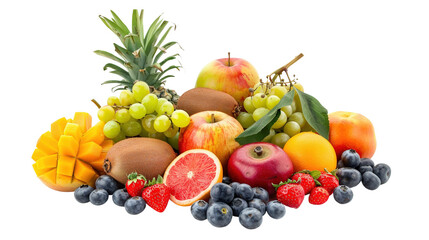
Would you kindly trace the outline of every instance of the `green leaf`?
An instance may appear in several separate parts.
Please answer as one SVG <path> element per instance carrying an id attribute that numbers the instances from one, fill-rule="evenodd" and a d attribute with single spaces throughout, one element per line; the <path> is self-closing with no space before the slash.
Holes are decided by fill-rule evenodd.
<path id="1" fill-rule="evenodd" d="M 276 122 L 280 115 L 281 108 L 288 105 L 292 104 L 295 92 L 291 91 L 284 95 L 278 104 L 273 108 L 263 117 L 248 128 L 235 139 L 238 143 L 242 145 L 254 142 L 258 142 L 268 135 L 273 124 Z"/>
<path id="2" fill-rule="evenodd" d="M 328 112 L 326 108 L 322 106 L 318 100 L 312 96 L 299 90 L 295 88 L 298 94 L 299 99 L 301 103 L 302 110 L 304 117 L 309 125 L 319 134 L 328 140 L 329 140 L 329 125 Z"/>
<path id="3" fill-rule="evenodd" d="M 96 53 L 96 54 L 110 59 L 118 62 L 122 64 L 126 63 L 121 59 L 114 55 L 108 52 L 100 50 L 97 50 L 93 52 Z"/>
<path id="4" fill-rule="evenodd" d="M 115 12 L 111 10 L 111 13 L 114 18 L 114 21 L 122 31 L 129 33 L 130 32 L 126 25 L 123 23 L 121 19 L 117 16 Z"/>

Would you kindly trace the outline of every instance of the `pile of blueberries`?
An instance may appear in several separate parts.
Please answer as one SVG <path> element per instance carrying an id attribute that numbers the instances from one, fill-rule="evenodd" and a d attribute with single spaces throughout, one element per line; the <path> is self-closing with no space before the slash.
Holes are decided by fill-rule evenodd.
<path id="1" fill-rule="evenodd" d="M 216 227 L 225 227 L 231 222 L 233 216 L 238 217 L 241 225 L 248 229 L 254 229 L 259 227 L 262 223 L 263 216 L 266 212 L 271 217 L 275 219 L 280 219 L 285 215 L 286 209 L 283 204 L 276 200 L 269 201 L 269 194 L 264 188 L 258 187 L 251 188 L 248 184 L 233 182 L 231 183 L 230 177 L 224 177 L 222 183 L 218 183 L 213 186 L 210 192 L 210 199 L 208 203 L 204 200 L 200 200 L 194 203 L 191 207 L 191 213 L 195 219 L 202 221 L 207 219 L 209 223 Z"/>
<path id="2" fill-rule="evenodd" d="M 350 188 L 357 186 L 361 182 L 366 189 L 374 190 L 388 181 L 391 175 L 391 168 L 387 164 L 381 163 L 375 165 L 373 160 L 366 158 L 360 158 L 359 154 L 354 149 L 350 149 L 343 152 L 337 166 L 336 175 L 338 178 L 340 186 L 333 192 L 335 200 L 340 203 L 346 203 L 354 196 Z"/>
<path id="3" fill-rule="evenodd" d="M 131 197 L 124 186 L 111 177 L 107 175 L 102 175 L 98 177 L 95 183 L 96 189 L 88 185 L 83 185 L 78 188 L 74 191 L 74 196 L 77 201 L 81 203 L 86 203 L 90 202 L 95 205 L 99 206 L 105 204 L 108 200 L 110 195 L 112 195 L 112 199 L 115 204 L 119 206 L 123 206 L 128 213 L 134 215 L 141 213 L 146 208 L 146 203 L 143 198 L 139 196 L 135 197 Z"/>

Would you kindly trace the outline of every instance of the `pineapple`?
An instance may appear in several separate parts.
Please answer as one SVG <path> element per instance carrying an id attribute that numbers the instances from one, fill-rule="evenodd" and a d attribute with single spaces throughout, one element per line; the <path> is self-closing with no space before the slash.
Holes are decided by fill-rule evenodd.
<path id="1" fill-rule="evenodd" d="M 144 81 L 150 86 L 151 92 L 160 97 L 166 98 L 176 106 L 179 96 L 174 90 L 170 90 L 163 87 L 167 79 L 175 76 L 166 73 L 173 69 L 180 70 L 181 65 L 167 65 L 172 61 L 177 61 L 178 53 L 170 56 L 164 56 L 167 50 L 178 43 L 174 41 L 163 43 L 169 32 L 174 26 L 169 26 L 167 30 L 168 21 L 162 20 L 160 16 L 151 24 L 146 33 L 144 33 L 143 20 L 143 10 L 139 12 L 133 9 L 131 32 L 127 27 L 115 13 L 111 11 L 113 17 L 110 21 L 107 17 L 99 16 L 106 26 L 119 37 L 124 47 L 114 44 L 115 50 L 119 57 L 111 53 L 100 50 L 95 51 L 96 54 L 106 57 L 120 64 L 117 65 L 112 63 L 108 63 L 104 66 L 104 70 L 111 69 L 111 72 L 118 75 L 123 79 L 119 80 L 107 80 L 101 84 L 107 84 L 111 83 L 117 84 L 111 91 L 124 90 L 132 90 L 133 84 L 137 81 Z"/>

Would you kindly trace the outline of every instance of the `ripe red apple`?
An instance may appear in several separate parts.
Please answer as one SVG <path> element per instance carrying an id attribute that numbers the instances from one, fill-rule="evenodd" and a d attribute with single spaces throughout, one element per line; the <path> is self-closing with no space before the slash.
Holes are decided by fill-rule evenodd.
<path id="1" fill-rule="evenodd" d="M 222 112 L 216 111 L 204 111 L 192 115 L 190 118 L 190 122 L 188 126 L 181 129 L 179 137 L 179 152 L 181 153 L 191 149 L 205 149 L 211 151 L 218 157 L 222 164 L 224 170 L 226 170 L 228 160 L 230 156 L 240 145 L 234 139 L 244 131 L 240 123 L 234 118 Z"/>
<path id="2" fill-rule="evenodd" d="M 243 59 L 237 58 L 230 58 L 228 53 L 228 58 L 224 58 L 215 60 L 206 65 L 200 72 L 195 86 L 209 88 L 227 93 L 234 97 L 239 104 L 243 105 L 244 99 L 250 95 L 249 88 L 253 88 L 255 84 L 259 83 L 259 77 L 257 71 L 250 63 Z"/>
<path id="3" fill-rule="evenodd" d="M 259 186 L 265 188 L 272 196 L 275 192 L 272 182 L 276 184 L 282 181 L 286 181 L 294 172 L 293 164 L 288 156 L 283 149 L 274 144 L 263 142 L 257 142 L 244 145 L 235 151 L 231 156 L 228 162 L 228 176 L 234 181 L 241 183 L 246 183 L 253 187 Z"/>

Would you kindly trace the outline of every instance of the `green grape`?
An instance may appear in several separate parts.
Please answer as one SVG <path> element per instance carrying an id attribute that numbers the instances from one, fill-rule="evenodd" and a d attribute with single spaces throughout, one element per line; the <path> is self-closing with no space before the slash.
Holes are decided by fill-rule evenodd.
<path id="1" fill-rule="evenodd" d="M 297 110 L 295 101 L 293 101 L 291 105 L 290 105 L 292 109 L 292 112 L 295 112 Z"/>
<path id="2" fill-rule="evenodd" d="M 303 92 L 304 92 L 304 88 L 303 88 L 302 84 L 298 83 L 296 83 L 292 86 L 299 90 Z"/>
<path id="3" fill-rule="evenodd" d="M 292 110 L 292 106 L 290 105 L 288 105 L 283 107 L 282 106 L 281 111 L 286 112 L 284 113 L 288 116 L 286 117 L 290 117 L 292 115 L 293 111 Z"/>
<path id="4" fill-rule="evenodd" d="M 154 133 L 158 132 L 154 129 L 154 122 L 156 118 L 156 116 L 155 116 L 151 114 L 147 115 L 141 120 L 142 126 L 145 131 L 149 133 Z"/>
<path id="5" fill-rule="evenodd" d="M 280 98 L 282 98 L 288 91 L 285 86 L 277 86 L 279 85 L 271 87 L 270 91 L 270 95 L 274 95 Z"/>
<path id="6" fill-rule="evenodd" d="M 116 137 L 111 140 L 115 141 L 113 142 L 116 143 L 122 140 L 126 139 L 125 133 L 122 131 L 120 131 L 120 132 Z"/>
<path id="7" fill-rule="evenodd" d="M 271 110 L 273 108 L 280 102 L 280 98 L 277 96 L 275 95 L 271 95 L 267 97 L 266 103 L 266 107 Z"/>
<path id="8" fill-rule="evenodd" d="M 148 133 L 148 137 L 151 138 L 158 139 L 163 141 L 167 141 L 167 138 L 163 133 L 157 132 L 153 133 Z"/>
<path id="9" fill-rule="evenodd" d="M 295 112 L 289 117 L 289 121 L 293 121 L 298 123 L 302 129 L 305 126 L 306 122 L 306 121 L 302 112 Z"/>
<path id="10" fill-rule="evenodd" d="M 268 134 L 262 141 L 263 142 L 270 142 L 272 137 L 276 134 L 275 130 L 271 129 L 270 130 L 269 136 Z"/>
<path id="11" fill-rule="evenodd" d="M 290 138 L 286 133 L 281 132 L 276 134 L 271 138 L 271 143 L 272 143 L 280 147 L 281 148 L 283 148 L 285 144 Z"/>
<path id="12" fill-rule="evenodd" d="M 131 117 L 128 110 L 126 109 L 121 109 L 116 112 L 115 117 L 116 121 L 118 121 L 120 123 L 124 123 L 129 121 Z"/>
<path id="13" fill-rule="evenodd" d="M 158 102 L 158 98 L 155 94 L 149 93 L 151 94 L 148 94 L 143 98 L 141 103 L 145 106 L 147 115 L 148 114 L 152 114 L 151 113 L 155 112 Z"/>
<path id="14" fill-rule="evenodd" d="M 172 137 L 167 139 L 167 141 L 170 145 L 171 147 L 172 145 L 172 148 L 178 151 L 179 149 L 178 145 L 178 141 L 180 133 L 179 132 L 174 136 Z"/>
<path id="15" fill-rule="evenodd" d="M 155 119 L 154 124 L 153 124 L 156 131 L 162 133 L 166 131 L 171 126 L 171 122 L 167 115 L 160 115 Z"/>
<path id="16" fill-rule="evenodd" d="M 254 90 L 254 94 L 262 93 L 267 94 L 269 94 L 269 88 L 267 91 L 267 84 L 264 83 L 260 84 L 262 83 L 259 83 L 255 84 L 253 88 Z"/>
<path id="17" fill-rule="evenodd" d="M 119 106 L 120 104 L 119 98 L 115 96 L 110 96 L 107 100 L 107 104 L 110 106 L 115 106 L 115 105 Z"/>
<path id="18" fill-rule="evenodd" d="M 165 131 L 164 134 L 167 138 L 174 137 L 178 132 L 179 128 L 176 126 L 172 125 L 168 128 L 169 129 Z"/>
<path id="19" fill-rule="evenodd" d="M 253 106 L 257 109 L 258 108 L 265 107 L 266 105 L 267 96 L 263 93 L 258 93 L 252 96 L 252 102 Z"/>
<path id="20" fill-rule="evenodd" d="M 282 111 L 280 111 L 281 114 L 280 115 L 276 122 L 272 125 L 273 130 L 274 129 L 278 129 L 284 126 L 287 121 L 287 117 L 285 113 Z"/>
<path id="21" fill-rule="evenodd" d="M 135 103 L 131 105 L 129 109 L 129 114 L 130 114 L 132 118 L 136 119 L 140 119 L 144 117 L 146 114 L 146 109 L 143 104 L 139 103 Z"/>
<path id="22" fill-rule="evenodd" d="M 149 134 L 142 126 L 142 129 L 139 135 L 141 137 L 148 137 L 148 133 Z"/>
<path id="23" fill-rule="evenodd" d="M 122 124 L 121 128 L 125 135 L 125 136 L 129 137 L 133 137 L 139 135 L 142 129 L 142 125 L 139 122 L 135 121 L 129 121 L 127 122 Z"/>
<path id="24" fill-rule="evenodd" d="M 249 97 L 245 98 L 245 99 L 243 103 L 243 105 L 245 109 L 248 113 L 253 113 L 256 108 L 253 105 L 252 101 L 252 97 Z"/>
<path id="25" fill-rule="evenodd" d="M 244 129 L 248 128 L 255 123 L 254 118 L 253 120 L 253 115 L 250 113 L 245 112 L 241 112 L 237 118 L 238 122 L 241 124 Z"/>
<path id="26" fill-rule="evenodd" d="M 107 122 L 114 119 L 115 115 L 115 111 L 112 106 L 107 105 L 102 107 L 98 110 L 97 115 L 100 121 Z"/>
<path id="27" fill-rule="evenodd" d="M 137 102 L 141 102 L 144 97 L 148 94 L 150 93 L 150 89 L 147 83 L 142 81 L 138 81 L 133 85 L 132 90 L 132 91 L 134 98 Z"/>
<path id="28" fill-rule="evenodd" d="M 174 125 L 180 128 L 187 127 L 190 122 L 190 118 L 187 112 L 183 110 L 175 110 L 171 115 L 171 119 Z"/>
<path id="29" fill-rule="evenodd" d="M 174 109 L 174 107 L 172 103 L 168 101 L 164 103 L 160 106 L 159 111 L 157 109 L 158 114 L 164 114 L 171 115 L 173 113 Z"/>
<path id="30" fill-rule="evenodd" d="M 128 106 L 136 102 L 133 95 L 131 91 L 127 90 L 122 90 L 119 96 L 119 101 L 121 106 Z"/>
<path id="31" fill-rule="evenodd" d="M 261 108 L 257 108 L 252 114 L 252 116 L 255 122 L 262 118 L 264 116 L 269 112 L 269 109 L 262 107 Z"/>
<path id="32" fill-rule="evenodd" d="M 118 136 L 121 131 L 121 129 L 119 123 L 113 120 L 109 120 L 111 121 L 106 122 L 105 126 L 104 124 L 103 132 L 106 137 L 112 139 Z"/>
<path id="33" fill-rule="evenodd" d="M 159 98 L 157 104 L 157 105 L 155 109 L 155 111 L 159 114 L 163 114 L 165 113 L 161 112 L 161 107 L 164 103 L 168 102 L 168 100 L 164 98 Z"/>
<path id="34" fill-rule="evenodd" d="M 289 121 L 284 125 L 283 132 L 287 134 L 288 136 L 292 137 L 297 134 L 301 132 L 301 130 L 300 126 L 297 122 L 291 121 Z"/>

